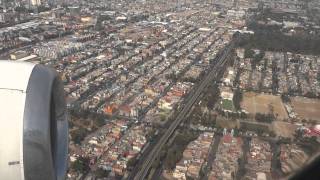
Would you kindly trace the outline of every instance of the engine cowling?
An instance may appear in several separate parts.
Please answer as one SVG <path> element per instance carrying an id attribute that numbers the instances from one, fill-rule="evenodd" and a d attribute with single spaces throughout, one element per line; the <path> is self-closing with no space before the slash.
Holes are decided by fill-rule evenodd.
<path id="1" fill-rule="evenodd" d="M 68 147 L 68 115 L 67 115 L 63 85 L 57 73 L 53 70 L 42 65 L 36 65 L 29 63 L 22 63 L 7 61 L 0 61 L 0 120 L 1 124 L 0 129 L 0 177 L 7 180 L 16 179 L 38 180 L 49 179 L 65 179 L 67 167 Z"/>

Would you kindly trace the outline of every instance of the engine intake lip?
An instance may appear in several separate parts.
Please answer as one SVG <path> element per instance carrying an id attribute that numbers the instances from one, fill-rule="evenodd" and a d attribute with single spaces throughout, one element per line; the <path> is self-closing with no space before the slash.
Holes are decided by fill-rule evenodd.
<path id="1" fill-rule="evenodd" d="M 63 85 L 57 73 L 53 70 L 41 65 L 36 65 L 31 73 L 26 93 L 25 109 L 23 123 L 23 155 L 24 177 L 28 180 L 41 180 L 46 179 L 50 180 L 61 179 L 65 179 L 67 168 L 68 140 L 68 117 L 65 104 L 64 96 Z"/>

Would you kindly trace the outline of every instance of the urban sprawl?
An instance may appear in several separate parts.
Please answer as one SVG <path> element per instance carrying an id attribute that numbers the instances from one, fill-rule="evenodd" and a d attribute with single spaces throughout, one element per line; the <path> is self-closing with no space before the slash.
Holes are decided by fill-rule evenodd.
<path id="1" fill-rule="evenodd" d="M 0 59 L 41 64 L 54 68 L 59 73 L 63 82 L 70 117 L 69 128 L 70 135 L 68 179 L 163 179 L 168 180 L 205 179 L 254 179 L 263 180 L 284 178 L 293 173 L 306 164 L 311 157 L 320 150 L 320 0 L 301 1 L 295 0 L 182 0 L 172 1 L 150 0 L 67 0 L 0 0 Z"/>

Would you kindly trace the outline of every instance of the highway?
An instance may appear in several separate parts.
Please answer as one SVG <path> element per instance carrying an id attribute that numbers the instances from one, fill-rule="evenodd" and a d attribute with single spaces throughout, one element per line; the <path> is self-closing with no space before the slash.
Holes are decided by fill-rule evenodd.
<path id="1" fill-rule="evenodd" d="M 135 175 L 134 180 L 140 180 L 145 179 L 154 161 L 159 155 L 163 146 L 164 146 L 181 122 L 185 119 L 185 115 L 188 113 L 191 108 L 203 91 L 209 84 L 211 82 L 214 80 L 223 68 L 226 62 L 227 62 L 227 58 L 233 48 L 234 44 L 232 41 L 231 44 L 223 51 L 221 56 L 217 59 L 217 63 L 216 64 L 202 81 L 194 92 L 192 96 L 190 96 L 186 102 L 185 106 L 183 108 L 179 113 L 174 121 L 167 130 L 147 156 L 143 163 L 142 167 L 141 167 L 139 172 Z"/>

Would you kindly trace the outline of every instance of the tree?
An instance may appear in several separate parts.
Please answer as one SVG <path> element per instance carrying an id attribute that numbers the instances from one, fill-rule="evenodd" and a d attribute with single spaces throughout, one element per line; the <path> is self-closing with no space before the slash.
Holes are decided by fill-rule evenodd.
<path id="1" fill-rule="evenodd" d="M 148 141 L 152 141 L 156 135 L 157 130 L 154 128 L 150 128 L 152 129 L 149 129 L 146 135 L 146 137 Z"/>
<path id="2" fill-rule="evenodd" d="M 48 11 L 51 9 L 49 7 L 41 6 L 38 7 L 38 12 L 43 12 Z"/>
<path id="3" fill-rule="evenodd" d="M 243 98 L 243 96 L 241 90 L 238 88 L 237 88 L 234 93 L 233 100 L 234 106 L 236 109 L 237 110 L 241 110 L 241 102 Z"/>
<path id="4" fill-rule="evenodd" d="M 165 162 L 164 164 L 166 168 L 170 169 L 174 169 L 175 165 L 179 158 L 177 155 L 177 152 L 175 148 L 173 148 L 169 149 L 169 150 L 166 157 Z"/>
<path id="5" fill-rule="evenodd" d="M 94 121 L 96 126 L 101 127 L 105 125 L 106 123 L 104 117 L 97 117 L 97 119 L 96 117 Z"/>
<path id="6" fill-rule="evenodd" d="M 214 86 L 209 88 L 210 90 L 208 92 L 207 97 L 206 95 L 207 101 L 207 107 L 210 109 L 212 109 L 214 106 L 219 97 L 220 91 L 216 84 Z"/>
<path id="7" fill-rule="evenodd" d="M 284 103 L 289 103 L 290 101 L 290 100 L 289 96 L 285 94 L 281 94 L 281 98 Z"/>
<path id="8" fill-rule="evenodd" d="M 272 114 L 267 114 L 257 113 L 255 117 L 256 120 L 260 122 L 263 122 L 270 123 L 275 120 L 275 116 Z"/>
<path id="9" fill-rule="evenodd" d="M 214 127 L 215 125 L 215 118 L 217 117 L 213 116 L 212 115 L 209 111 L 208 115 L 206 115 L 202 118 L 201 119 L 201 123 L 203 126 L 210 127 Z"/>
<path id="10" fill-rule="evenodd" d="M 127 165 L 129 167 L 134 167 L 137 163 L 138 162 L 136 157 L 132 157 L 134 158 L 129 159 Z"/>
<path id="11" fill-rule="evenodd" d="M 73 141 L 77 144 L 81 144 L 81 142 L 86 136 L 88 132 L 85 128 L 80 127 L 79 129 L 75 130 L 71 136 Z"/>
<path id="12" fill-rule="evenodd" d="M 80 157 L 75 161 L 71 164 L 71 168 L 78 172 L 83 173 L 84 173 L 88 172 L 90 168 L 89 167 L 89 158 L 85 157 L 81 157 L 83 156 Z"/>
<path id="13" fill-rule="evenodd" d="M 255 53 L 252 49 L 246 48 L 245 51 L 244 57 L 247 58 L 253 58 Z"/>
<path id="14" fill-rule="evenodd" d="M 282 27 L 277 25 L 273 26 L 265 25 L 258 24 L 257 21 L 254 21 L 248 25 L 249 29 L 253 30 L 255 33 L 251 35 L 242 35 L 240 39 L 239 46 L 244 47 L 247 49 L 254 48 L 271 51 L 288 51 L 297 53 L 308 54 L 314 54 L 316 55 L 320 53 L 320 45 L 319 47 L 320 40 L 319 36 L 305 33 L 306 34 L 301 34 L 290 36 L 284 34 L 281 30 Z"/>
<path id="15" fill-rule="evenodd" d="M 237 159 L 239 169 L 238 170 L 238 176 L 242 177 L 246 173 L 246 169 L 244 168 L 245 164 L 245 160 L 242 158 L 238 158 L 238 161 Z"/>
<path id="16" fill-rule="evenodd" d="M 28 12 L 28 8 L 27 10 L 24 6 L 17 6 L 16 8 L 15 6 L 15 11 L 19 13 L 23 13 Z"/>
<path id="17" fill-rule="evenodd" d="M 94 173 L 97 179 L 98 178 L 103 178 L 108 177 L 108 176 L 110 172 L 105 170 L 101 168 L 98 168 Z"/>
<path id="18" fill-rule="evenodd" d="M 310 91 L 306 93 L 305 96 L 309 98 L 315 98 L 318 96 L 316 94 Z"/>
<path id="19" fill-rule="evenodd" d="M 187 130 L 185 130 L 183 131 L 178 133 L 175 139 L 174 140 L 173 145 L 169 148 L 167 152 L 166 157 L 164 160 L 164 168 L 168 169 L 172 169 L 174 168 L 176 163 L 182 158 L 183 151 L 189 143 L 191 141 L 192 141 L 198 137 L 198 134 L 196 133 L 191 132 Z"/>

